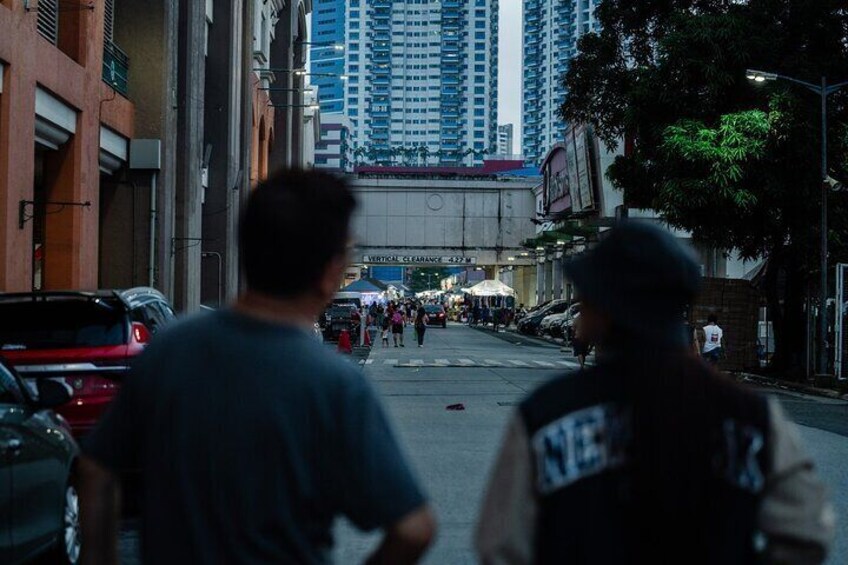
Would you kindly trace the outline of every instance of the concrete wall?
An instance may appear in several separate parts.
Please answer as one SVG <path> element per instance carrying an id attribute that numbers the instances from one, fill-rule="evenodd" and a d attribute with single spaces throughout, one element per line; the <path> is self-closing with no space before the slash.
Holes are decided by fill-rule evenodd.
<path id="1" fill-rule="evenodd" d="M 535 229 L 531 221 L 534 214 L 533 182 L 524 180 L 490 180 L 464 179 L 354 178 L 351 183 L 360 204 L 353 222 L 354 235 L 362 254 L 378 254 L 463 255 L 476 258 L 479 264 L 506 265 L 508 256 L 516 256 L 522 251 L 521 242 L 534 235 Z"/>

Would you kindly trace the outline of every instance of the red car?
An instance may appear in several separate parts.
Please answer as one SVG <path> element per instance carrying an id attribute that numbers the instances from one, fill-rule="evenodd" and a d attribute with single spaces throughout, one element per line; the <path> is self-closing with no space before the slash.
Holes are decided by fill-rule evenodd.
<path id="1" fill-rule="evenodd" d="M 435 304 L 429 304 L 424 306 L 424 308 L 428 318 L 428 325 L 433 326 L 439 326 L 446 329 L 447 321 L 447 316 L 443 306 Z"/>
<path id="2" fill-rule="evenodd" d="M 137 288 L 123 291 L 70 292 L 38 292 L 0 295 L 0 352 L 17 370 L 32 390 L 39 379 L 61 380 L 73 391 L 71 401 L 55 409 L 69 422 L 74 436 L 81 437 L 91 430 L 116 394 L 133 358 L 143 351 L 144 347 L 161 327 L 175 318 L 174 312 L 162 294 L 151 288 Z"/>

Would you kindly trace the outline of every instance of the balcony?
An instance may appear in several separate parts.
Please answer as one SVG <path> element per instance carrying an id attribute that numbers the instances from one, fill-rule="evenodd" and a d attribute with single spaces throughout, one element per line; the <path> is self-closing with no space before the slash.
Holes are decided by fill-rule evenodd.
<path id="1" fill-rule="evenodd" d="M 111 41 L 104 41 L 104 51 L 102 75 L 103 81 L 110 85 L 114 89 L 122 95 L 127 96 L 128 90 L 128 77 L 129 59 L 126 53 Z"/>

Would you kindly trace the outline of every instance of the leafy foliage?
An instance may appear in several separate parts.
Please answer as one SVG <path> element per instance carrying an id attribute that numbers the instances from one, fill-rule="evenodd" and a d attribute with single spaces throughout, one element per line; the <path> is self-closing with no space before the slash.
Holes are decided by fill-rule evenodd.
<path id="1" fill-rule="evenodd" d="M 757 68 L 819 85 L 822 75 L 834 83 L 848 80 L 848 4 L 840 0 L 604 0 L 595 11 L 603 31 L 584 36 L 563 80 L 569 95 L 560 111 L 564 120 L 591 124 L 596 134 L 611 148 L 624 136 L 631 150 L 617 159 L 606 174 L 631 206 L 658 210 L 675 226 L 691 231 L 697 240 L 720 249 L 739 248 L 745 257 L 770 257 L 769 295 L 771 304 L 786 306 L 787 328 L 802 333 L 799 296 L 818 269 L 818 232 L 821 198 L 820 141 L 820 98 L 800 85 L 781 80 L 754 86 L 746 78 L 746 68 Z M 828 138 L 829 175 L 848 182 L 848 88 L 830 96 Z M 829 234 L 831 262 L 848 260 L 848 195 L 829 195 Z"/>

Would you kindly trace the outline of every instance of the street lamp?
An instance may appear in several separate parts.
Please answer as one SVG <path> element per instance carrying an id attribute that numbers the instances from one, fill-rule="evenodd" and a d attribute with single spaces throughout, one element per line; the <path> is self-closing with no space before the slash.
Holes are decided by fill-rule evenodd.
<path id="1" fill-rule="evenodd" d="M 297 105 L 289 104 L 277 104 L 269 103 L 268 106 L 278 108 L 306 108 L 314 110 L 320 109 L 320 105 L 316 104 Z"/>
<path id="2" fill-rule="evenodd" d="M 307 45 L 318 48 L 331 48 L 337 51 L 342 51 L 345 49 L 344 45 L 331 42 L 318 42 L 300 41 L 296 41 L 295 44 L 300 45 Z"/>
<path id="3" fill-rule="evenodd" d="M 819 95 L 821 102 L 821 237 L 821 253 L 820 262 L 821 274 L 819 299 L 820 303 L 818 347 L 818 368 L 819 374 L 825 374 L 827 370 L 826 336 L 827 328 L 826 304 L 827 298 L 827 196 L 829 188 L 827 166 L 827 100 L 828 96 L 848 86 L 848 81 L 829 85 L 826 77 L 822 77 L 819 85 L 775 73 L 766 72 L 749 68 L 746 72 L 746 77 L 759 85 L 768 81 L 784 80 L 801 85 Z"/>

